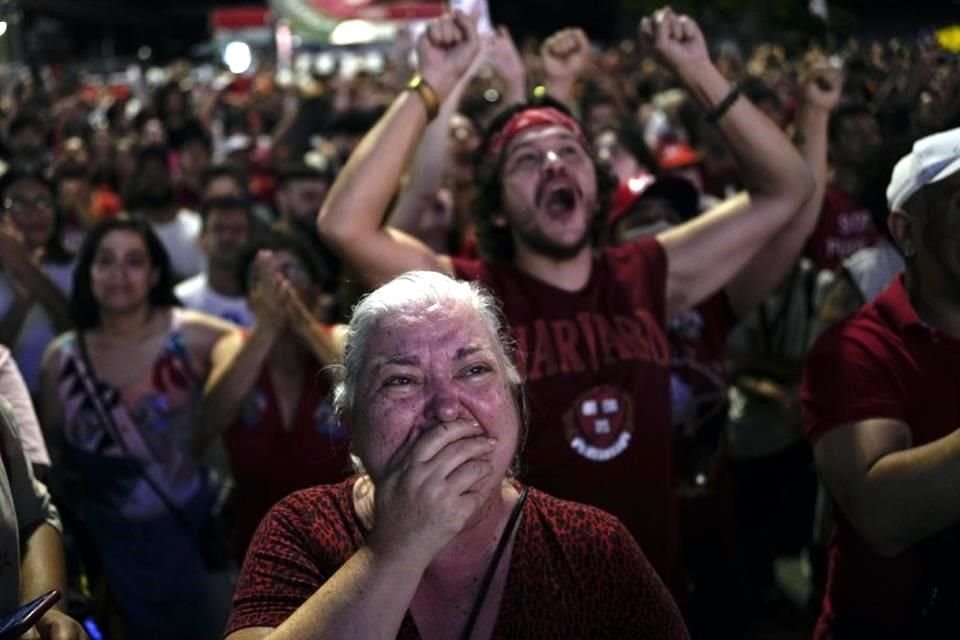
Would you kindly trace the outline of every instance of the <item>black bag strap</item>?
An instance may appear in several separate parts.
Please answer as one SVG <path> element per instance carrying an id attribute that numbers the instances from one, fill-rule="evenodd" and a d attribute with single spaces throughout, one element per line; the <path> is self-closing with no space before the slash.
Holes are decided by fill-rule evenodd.
<path id="1" fill-rule="evenodd" d="M 180 526 L 193 538 L 195 529 L 191 525 L 188 517 L 181 509 L 177 507 L 166 493 L 148 472 L 145 466 L 133 455 L 121 429 L 117 425 L 110 410 L 104 406 L 96 382 L 98 378 L 87 348 L 85 335 L 78 331 L 77 336 L 78 350 L 83 367 L 80 373 L 80 377 L 102 424 L 113 439 L 117 441 L 129 458 L 136 463 L 141 474 Z"/>
<path id="2" fill-rule="evenodd" d="M 514 507 L 482 580 L 480 590 L 474 603 L 461 636 L 461 640 L 469 640 L 491 584 L 504 552 L 519 518 L 528 494 L 528 488 L 524 486 Z"/>

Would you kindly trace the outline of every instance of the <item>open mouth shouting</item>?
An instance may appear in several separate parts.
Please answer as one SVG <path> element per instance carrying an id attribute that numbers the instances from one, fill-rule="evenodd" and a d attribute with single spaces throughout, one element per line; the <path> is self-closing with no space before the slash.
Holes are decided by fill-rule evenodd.
<path id="1" fill-rule="evenodd" d="M 566 219 L 573 213 L 582 197 L 580 190 L 573 181 L 565 179 L 550 181 L 542 184 L 537 193 L 536 202 L 537 207 L 545 211 L 552 219 Z"/>

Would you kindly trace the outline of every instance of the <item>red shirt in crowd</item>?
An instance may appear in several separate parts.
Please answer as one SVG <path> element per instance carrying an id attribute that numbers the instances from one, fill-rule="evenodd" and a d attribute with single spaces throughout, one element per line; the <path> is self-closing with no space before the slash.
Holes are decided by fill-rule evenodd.
<path id="1" fill-rule="evenodd" d="M 352 473 L 347 436 L 341 427 L 328 398 L 330 387 L 324 376 L 320 374 L 321 365 L 312 359 L 305 368 L 302 383 L 291 425 L 284 426 L 277 397 L 268 367 L 264 366 L 237 419 L 223 436 L 235 481 L 234 500 L 236 515 L 236 551 L 241 559 L 261 519 L 275 503 L 292 492 L 315 485 L 340 482 Z"/>
<path id="2" fill-rule="evenodd" d="M 678 639 L 689 637 L 676 605 L 623 525 L 607 514 L 584 505 L 561 501 L 531 488 L 523 509 L 511 554 L 509 572 L 492 637 L 496 639 L 617 638 Z M 227 633 L 251 626 L 277 627 L 318 590 L 363 544 L 364 531 L 353 507 L 353 480 L 336 485 L 315 487 L 297 493 L 280 502 L 265 518 L 252 543 L 238 583 Z M 398 640 L 416 640 L 421 637 L 408 610 L 397 635 Z"/>
<path id="3" fill-rule="evenodd" d="M 901 274 L 876 300 L 823 335 L 808 356 L 802 392 L 804 426 L 811 443 L 835 427 L 873 418 L 886 418 L 902 421 L 910 427 L 914 446 L 922 446 L 945 436 L 960 426 L 960 342 L 923 323 L 910 303 Z M 924 562 L 924 544 L 915 545 L 893 558 L 881 557 L 869 547 L 838 507 L 834 512 L 836 521 L 829 545 L 829 571 L 824 603 L 815 638 L 826 639 L 833 633 L 847 631 L 848 637 L 915 637 L 917 618 L 930 595 L 923 585 L 930 572 Z"/>
<path id="4" fill-rule="evenodd" d="M 819 269 L 834 270 L 848 257 L 860 249 L 875 244 L 879 237 L 873 226 L 869 210 L 848 194 L 832 186 L 828 186 L 825 193 L 822 209 L 816 226 L 806 246 L 804 255 L 810 258 Z"/>
<path id="5" fill-rule="evenodd" d="M 529 432 L 521 456 L 521 479 L 557 497 L 593 505 L 613 514 L 625 524 L 666 583 L 674 588 L 677 546 L 675 508 L 672 491 L 669 353 L 665 325 L 666 255 L 654 237 L 619 247 L 603 249 L 594 263 L 589 281 L 580 291 L 568 292 L 543 282 L 507 263 L 453 259 L 457 278 L 479 280 L 498 297 L 517 344 L 517 362 L 526 383 L 530 417 Z"/>

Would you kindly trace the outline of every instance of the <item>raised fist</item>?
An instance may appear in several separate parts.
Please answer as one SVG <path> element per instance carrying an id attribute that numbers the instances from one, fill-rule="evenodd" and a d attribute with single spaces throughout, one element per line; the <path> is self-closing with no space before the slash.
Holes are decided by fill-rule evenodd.
<path id="1" fill-rule="evenodd" d="M 704 37 L 696 22 L 688 16 L 675 14 L 669 6 L 659 10 L 651 16 L 642 19 L 640 27 L 640 39 L 654 51 L 665 64 L 682 77 L 691 71 L 696 71 L 711 62 Z"/>
<path id="2" fill-rule="evenodd" d="M 571 82 L 586 68 L 590 58 L 590 46 L 589 41 L 584 31 L 578 28 L 568 28 L 557 32 L 549 37 L 542 45 L 541 52 L 545 72 L 549 81 L 564 80 Z"/>
<path id="3" fill-rule="evenodd" d="M 430 22 L 417 43 L 418 65 L 419 73 L 439 95 L 442 101 L 447 96 L 461 78 L 468 73 L 480 49 L 475 19 L 457 10 L 453 15 L 447 15 Z"/>
<path id="4" fill-rule="evenodd" d="M 844 78 L 841 69 L 836 65 L 825 62 L 821 62 L 812 68 L 806 76 L 803 83 L 803 99 L 805 104 L 828 111 L 832 111 L 840 101 L 842 95 Z"/>

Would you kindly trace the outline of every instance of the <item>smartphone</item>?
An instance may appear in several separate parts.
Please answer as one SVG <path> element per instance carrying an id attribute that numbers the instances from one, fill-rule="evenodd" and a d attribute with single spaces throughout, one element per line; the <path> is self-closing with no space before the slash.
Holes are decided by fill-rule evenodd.
<path id="1" fill-rule="evenodd" d="M 477 27 L 478 35 L 485 37 L 493 34 L 494 31 L 491 19 L 488 0 L 450 0 L 450 5 L 451 11 L 455 10 L 459 10 L 468 15 L 474 16 L 477 20 Z"/>
<path id="2" fill-rule="evenodd" d="M 23 635 L 56 603 L 60 600 L 61 594 L 59 590 L 54 589 L 24 605 L 18 609 L 0 619 L 0 640 L 13 640 Z"/>

